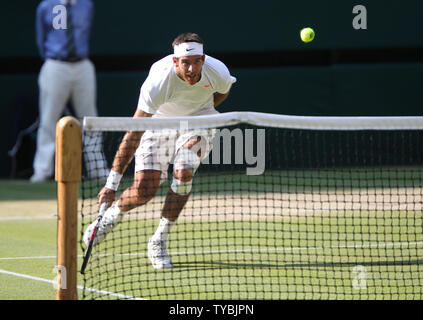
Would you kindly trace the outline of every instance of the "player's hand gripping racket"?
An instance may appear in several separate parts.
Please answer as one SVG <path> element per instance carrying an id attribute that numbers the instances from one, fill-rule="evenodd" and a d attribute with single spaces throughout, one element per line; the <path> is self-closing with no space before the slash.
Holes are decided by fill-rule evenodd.
<path id="1" fill-rule="evenodd" d="M 107 208 L 107 202 L 103 202 L 100 207 L 98 218 L 97 217 L 97 222 L 94 228 L 90 238 L 89 243 L 84 256 L 83 261 L 80 272 L 82 274 L 86 273 L 85 272 L 86 267 L 90 258 L 93 245 L 99 226 L 105 212 Z"/>

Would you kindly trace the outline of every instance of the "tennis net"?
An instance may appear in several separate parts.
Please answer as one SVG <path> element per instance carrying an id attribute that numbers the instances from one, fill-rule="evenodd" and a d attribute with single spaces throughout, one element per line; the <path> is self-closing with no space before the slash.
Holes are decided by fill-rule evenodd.
<path id="1" fill-rule="evenodd" d="M 160 137 L 170 137 L 186 132 L 212 132 L 213 148 L 194 175 L 190 197 L 168 236 L 166 247 L 174 268 L 155 269 L 149 259 L 147 247 L 150 237 L 155 233 L 172 179 L 172 159 L 167 170 L 167 177 L 149 202 L 126 213 L 122 220 L 104 240 L 93 248 L 91 260 L 83 277 L 84 289 L 82 299 L 231 299 L 423 299 L 423 227 L 422 210 L 423 202 L 423 117 L 304 117 L 242 112 L 215 115 L 184 118 L 84 118 L 83 135 L 97 135 L 110 165 L 126 131 L 154 130 L 155 134 L 167 132 Z M 97 195 L 104 185 L 103 180 L 82 178 L 80 209 L 81 234 L 98 216 Z M 134 160 L 125 172 L 117 194 L 117 198 L 134 182 Z M 169 138 L 160 146 L 174 155 L 173 140 Z M 86 148 L 83 157 L 93 159 L 97 157 L 86 153 L 99 148 Z M 81 252 L 86 245 L 80 240 Z"/>

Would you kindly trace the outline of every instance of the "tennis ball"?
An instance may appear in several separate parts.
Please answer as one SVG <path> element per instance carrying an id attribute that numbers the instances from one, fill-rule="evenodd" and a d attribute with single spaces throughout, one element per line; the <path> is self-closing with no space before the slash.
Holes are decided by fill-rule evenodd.
<path id="1" fill-rule="evenodd" d="M 313 29 L 308 27 L 307 28 L 303 28 L 300 33 L 301 40 L 306 43 L 310 42 L 314 39 L 315 35 L 315 33 Z"/>

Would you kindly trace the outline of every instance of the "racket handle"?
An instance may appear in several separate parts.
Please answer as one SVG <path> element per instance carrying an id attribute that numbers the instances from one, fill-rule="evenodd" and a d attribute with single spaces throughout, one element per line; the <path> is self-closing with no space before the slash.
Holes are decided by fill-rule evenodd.
<path id="1" fill-rule="evenodd" d="M 107 206 L 108 202 L 106 201 L 102 203 L 100 207 L 99 214 L 99 218 L 103 218 L 102 217 L 107 209 Z"/>
<path id="2" fill-rule="evenodd" d="M 82 264 L 80 272 L 81 274 L 85 274 L 85 270 L 88 263 L 90 257 L 93 244 L 93 241 L 90 241 L 89 245 L 84 256 L 83 264 Z"/>
<path id="3" fill-rule="evenodd" d="M 80 272 L 81 274 L 85 274 L 85 270 L 90 258 L 93 245 L 95 237 L 97 232 L 98 226 L 107 208 L 107 201 L 101 204 L 98 217 L 97 222 L 90 239 L 87 250 L 86 250 Z"/>

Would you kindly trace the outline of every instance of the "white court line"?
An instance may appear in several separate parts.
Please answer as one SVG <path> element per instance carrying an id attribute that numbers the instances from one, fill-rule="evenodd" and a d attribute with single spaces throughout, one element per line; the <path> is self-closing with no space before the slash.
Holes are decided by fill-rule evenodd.
<path id="1" fill-rule="evenodd" d="M 288 251 L 318 250 L 333 249 L 339 249 L 352 248 L 356 249 L 379 248 L 402 247 L 419 246 L 423 246 L 423 242 L 392 242 L 390 243 L 380 243 L 356 244 L 337 246 L 304 247 L 282 248 L 248 248 L 244 249 L 222 250 L 195 251 L 173 252 L 168 253 L 171 255 L 204 254 L 227 253 L 269 252 Z M 91 288 L 85 288 L 88 291 L 125 299 L 129 299 L 144 300 L 144 299 L 112 292 Z M 54 280 L 50 280 L 18 273 L 8 271 L 0 269 L 0 273 L 6 274 L 18 277 L 54 284 Z M 0 260 L 17 260 L 40 259 L 52 259 L 57 257 L 55 256 L 34 256 L 32 257 L 10 257 L 0 258 Z M 115 256 L 143 256 L 147 255 L 145 251 L 142 253 L 112 254 L 108 254 L 96 255 L 100 257 Z M 80 290 L 84 290 L 83 286 L 76 286 Z"/>
<path id="2" fill-rule="evenodd" d="M 85 288 L 82 286 L 77 286 L 77 289 L 82 290 L 86 289 L 85 290 L 106 295 L 114 296 L 119 298 L 137 300 L 146 300 L 144 299 L 138 298 L 117 293 L 102 290 L 90 288 Z M 22 278 L 24 278 L 37 281 L 49 283 L 53 285 L 55 284 L 55 280 L 50 280 L 38 277 L 12 272 L 5 270 L 0 269 L 0 274 L 4 274 Z"/>
<path id="3" fill-rule="evenodd" d="M 229 253 L 256 253 L 277 252 L 284 251 L 288 252 L 303 251 L 307 250 L 312 251 L 332 249 L 358 249 L 381 248 L 408 247 L 423 246 L 423 242 L 392 242 L 388 243 L 378 243 L 356 244 L 332 246 L 306 247 L 291 247 L 269 248 L 251 248 L 239 249 L 217 250 L 186 251 L 175 251 L 173 252 L 169 250 L 169 255 L 173 256 L 182 255 L 210 254 Z M 20 260 L 43 259 L 52 259 L 57 257 L 55 256 L 30 256 L 26 257 L 6 257 L 0 258 L 0 261 L 11 260 Z M 117 257 L 126 256 L 147 256 L 147 252 L 138 252 L 134 253 L 110 254 L 92 254 L 93 257 L 106 257 L 113 256 Z M 82 254 L 77 257 L 82 257 Z"/>
<path id="4" fill-rule="evenodd" d="M 40 220 L 57 219 L 57 215 L 53 215 L 54 214 L 50 215 L 34 216 L 0 216 L 0 221 L 15 221 L 34 220 Z"/>
<path id="5" fill-rule="evenodd" d="M 5 261 L 22 260 L 28 260 L 45 259 L 54 259 L 57 257 L 55 256 L 28 256 L 26 257 L 4 257 L 0 258 L 0 261 Z"/>

